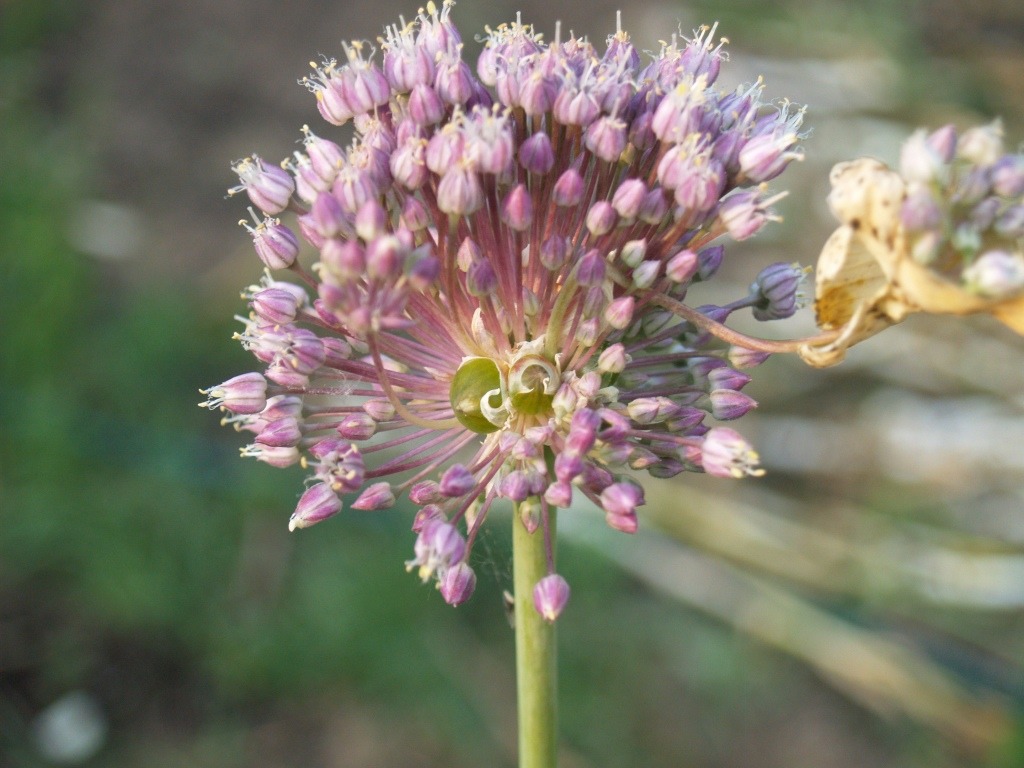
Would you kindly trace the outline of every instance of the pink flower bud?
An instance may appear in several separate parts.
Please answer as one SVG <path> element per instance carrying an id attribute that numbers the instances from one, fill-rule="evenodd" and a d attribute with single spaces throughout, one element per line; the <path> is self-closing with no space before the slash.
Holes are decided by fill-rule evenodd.
<path id="1" fill-rule="evenodd" d="M 395 498 L 389 482 L 377 482 L 368 487 L 351 505 L 354 509 L 370 511 L 376 511 L 388 508 L 394 505 Z"/>
<path id="2" fill-rule="evenodd" d="M 445 571 L 444 575 L 441 579 L 439 588 L 442 596 L 446 603 L 453 606 L 457 606 L 468 600 L 474 591 L 476 583 L 476 576 L 472 568 L 466 562 L 460 562 Z"/>
<path id="3" fill-rule="evenodd" d="M 554 622 L 565 608 L 570 596 L 570 589 L 564 578 L 557 574 L 551 574 L 538 581 L 533 590 L 533 600 L 535 609 L 547 622 Z"/>
<path id="4" fill-rule="evenodd" d="M 455 464 L 446 469 L 440 478 L 439 489 L 442 495 L 449 497 L 460 497 L 470 492 L 476 486 L 476 478 L 463 464 Z"/>
<path id="5" fill-rule="evenodd" d="M 304 492 L 289 520 L 289 531 L 311 526 L 337 514 L 342 508 L 342 503 L 326 483 L 319 483 L 312 486 Z"/>
<path id="6" fill-rule="evenodd" d="M 223 383 L 200 392 L 209 396 L 207 400 L 199 405 L 210 409 L 221 408 L 237 414 L 255 414 L 261 412 L 267 404 L 266 394 L 267 384 L 266 379 L 260 373 L 252 372 L 233 377 Z"/>

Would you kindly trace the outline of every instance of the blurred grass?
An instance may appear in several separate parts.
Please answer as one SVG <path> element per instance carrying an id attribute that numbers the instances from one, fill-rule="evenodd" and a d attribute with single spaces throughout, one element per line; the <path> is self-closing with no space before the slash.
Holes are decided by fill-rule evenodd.
<path id="1" fill-rule="evenodd" d="M 180 766 L 512 765 L 513 703 L 511 640 L 499 598 L 509 579 L 502 519 L 495 519 L 479 553 L 480 590 L 472 602 L 454 612 L 400 567 L 412 547 L 408 514 L 346 515 L 311 532 L 287 535 L 286 520 L 300 486 L 299 476 L 237 460 L 238 436 L 195 407 L 197 388 L 246 369 L 249 359 L 229 338 L 241 303 L 229 294 L 210 299 L 193 281 L 137 280 L 121 265 L 88 258 L 71 248 L 75 211 L 100 177 L 84 116 L 71 106 L 89 97 L 82 82 L 54 80 L 49 54 L 73 38 L 89 9 L 73 2 L 7 2 L 0 11 L 0 371 L 0 766 L 44 767 L 33 730 L 37 715 L 70 690 L 88 690 L 107 717 L 111 736 L 86 766 Z M 561 625 L 565 766 L 798 765 L 817 755 L 820 766 L 1015 766 L 1024 761 L 1024 739 L 1018 726 L 991 753 L 969 753 L 907 719 L 876 720 L 815 680 L 808 668 L 739 635 L 724 617 L 711 621 L 652 592 L 642 575 L 621 570 L 613 555 L 569 540 L 561 546 L 562 570 L 574 587 L 572 609 Z M 929 109 L 911 74 L 929 61 L 909 29 L 923 5 L 893 6 L 878 0 L 871 5 L 743 2 L 695 5 L 702 18 L 719 18 L 730 36 L 766 56 L 791 39 L 806 56 L 826 56 L 836 35 L 862 35 L 869 52 L 897 51 L 909 76 L 897 85 L 911 112 Z M 815 596 L 823 613 L 894 631 L 872 599 Z M 938 95 L 964 111 L 1000 105 L 999 90 L 960 82 Z M 869 502 L 869 514 L 904 513 L 912 504 L 898 485 Z M 1010 616 L 998 646 L 1011 669 L 1020 657 L 1019 625 Z M 1014 699 L 1005 710 L 1015 717 L 1021 703 Z M 948 673 L 965 659 L 954 654 Z"/>

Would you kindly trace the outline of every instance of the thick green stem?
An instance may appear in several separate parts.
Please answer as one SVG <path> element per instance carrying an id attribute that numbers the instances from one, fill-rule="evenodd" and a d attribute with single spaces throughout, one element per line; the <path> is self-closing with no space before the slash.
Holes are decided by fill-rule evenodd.
<path id="1" fill-rule="evenodd" d="M 555 768 L 557 764 L 557 680 L 555 627 L 543 619 L 533 605 L 533 587 L 548 573 L 543 529 L 539 528 L 530 534 L 523 523 L 517 509 L 513 517 L 513 554 L 519 745 L 519 768 Z M 549 525 L 553 542 L 555 530 L 554 509 L 551 507 Z"/>

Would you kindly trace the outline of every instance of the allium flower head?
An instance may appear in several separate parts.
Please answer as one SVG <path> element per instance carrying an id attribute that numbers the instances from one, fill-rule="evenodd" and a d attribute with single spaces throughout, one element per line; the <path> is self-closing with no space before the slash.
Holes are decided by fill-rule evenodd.
<path id="1" fill-rule="evenodd" d="M 803 110 L 763 102 L 761 81 L 729 93 L 714 88 L 723 55 L 712 28 L 664 44 L 656 55 L 641 56 L 620 28 L 602 52 L 582 38 L 547 40 L 519 21 L 490 30 L 475 68 L 463 61 L 461 40 L 447 4 L 429 5 L 410 23 L 387 28 L 376 52 L 364 42 L 345 46 L 346 63 L 324 61 L 305 82 L 328 124 L 353 123 L 356 137 L 345 148 L 304 128 L 304 149 L 284 163 L 294 184 L 254 157 L 235 166 L 254 206 L 266 215 L 251 230 L 264 264 L 293 274 L 293 282 L 268 278 L 247 292 L 253 312 L 238 337 L 265 368 L 211 389 L 208 405 L 229 410 L 232 424 L 257 435 L 243 453 L 279 466 L 300 462 L 311 474 L 290 526 L 305 527 L 338 513 L 347 494 L 349 508 L 377 511 L 405 497 L 417 505 L 415 558 L 408 564 L 453 604 L 467 599 L 476 581 L 467 560 L 477 533 L 497 499 L 515 501 L 529 530 L 547 527 L 551 510 L 584 498 L 601 508 L 612 528 L 632 532 L 644 495 L 631 470 L 666 478 L 687 470 L 730 476 L 757 474 L 756 454 L 736 431 L 706 423 L 708 418 L 736 419 L 756 404 L 739 390 L 750 378 L 730 367 L 730 359 L 756 365 L 765 355 L 727 348 L 710 333 L 735 310 L 752 307 L 762 320 L 793 312 L 800 270 L 777 264 L 732 304 L 691 309 L 682 304 L 692 284 L 712 278 L 724 255 L 719 238 L 748 238 L 772 217 L 766 183 L 796 157 Z M 564 581 L 552 574 L 537 590 L 539 611 L 554 619 L 569 596 Z"/>

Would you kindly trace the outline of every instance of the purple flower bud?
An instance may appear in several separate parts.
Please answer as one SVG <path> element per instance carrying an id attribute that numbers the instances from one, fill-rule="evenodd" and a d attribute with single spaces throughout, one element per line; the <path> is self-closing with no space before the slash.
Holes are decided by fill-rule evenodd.
<path id="1" fill-rule="evenodd" d="M 298 449 L 294 446 L 270 446 L 254 443 L 242 449 L 240 453 L 244 457 L 250 457 L 277 468 L 284 468 L 298 463 L 300 456 Z"/>
<path id="2" fill-rule="evenodd" d="M 439 489 L 442 495 L 449 497 L 461 497 L 473 490 L 477 482 L 475 477 L 463 464 L 455 464 L 446 469 L 440 478 Z"/>
<path id="3" fill-rule="evenodd" d="M 319 483 L 312 486 L 303 493 L 289 521 L 289 530 L 293 531 L 299 528 L 306 528 L 335 515 L 342 510 L 342 502 L 326 483 Z"/>
<path id="4" fill-rule="evenodd" d="M 730 363 L 738 368 L 750 368 L 758 366 L 770 357 L 770 353 L 757 350 L 754 350 L 734 345 L 729 348 L 728 357 Z"/>
<path id="5" fill-rule="evenodd" d="M 1009 207 L 1001 214 L 997 217 L 994 227 L 996 232 L 1005 237 L 1013 239 L 1024 238 L 1024 205 L 1014 205 Z"/>
<path id="6" fill-rule="evenodd" d="M 334 142 L 317 136 L 305 126 L 303 130 L 305 137 L 303 141 L 307 156 L 311 167 L 323 183 L 321 190 L 328 188 L 337 176 L 338 170 L 344 162 L 345 158 L 344 151 Z"/>
<path id="7" fill-rule="evenodd" d="M 668 397 L 646 397 L 632 400 L 627 406 L 627 411 L 631 419 L 639 425 L 647 425 L 660 423 L 673 416 L 679 410 L 679 406 Z"/>
<path id="8" fill-rule="evenodd" d="M 473 213 L 480 208 L 483 203 L 483 192 L 476 173 L 461 167 L 453 167 L 444 173 L 438 185 L 437 198 L 438 207 L 445 213 L 458 216 L 466 216 Z"/>
<path id="9" fill-rule="evenodd" d="M 500 495 L 513 501 L 518 503 L 523 501 L 530 495 L 531 487 L 529 479 L 524 471 L 516 470 L 507 474 L 500 484 Z"/>
<path id="10" fill-rule="evenodd" d="M 604 316 L 605 320 L 611 327 L 619 330 L 623 330 L 629 326 L 632 321 L 635 307 L 635 300 L 633 296 L 627 295 L 618 298 L 612 301 L 605 310 Z"/>
<path id="11" fill-rule="evenodd" d="M 630 482 L 618 482 L 610 485 L 603 490 L 600 495 L 600 503 L 606 514 L 606 520 L 610 526 L 617 530 L 628 533 L 635 533 L 637 526 L 635 509 L 645 503 L 642 488 Z"/>
<path id="12" fill-rule="evenodd" d="M 666 274 L 674 283 L 685 283 L 692 279 L 698 272 L 700 260 L 697 253 L 689 249 L 684 249 L 669 259 L 666 265 Z"/>
<path id="13" fill-rule="evenodd" d="M 979 231 L 987 230 L 993 224 L 1001 206 L 1001 201 L 996 197 L 987 197 L 979 202 L 969 213 L 969 219 L 971 224 Z"/>
<path id="14" fill-rule="evenodd" d="M 279 418 L 292 417 L 298 418 L 301 417 L 303 405 L 300 397 L 292 395 L 278 395 L 268 399 L 266 406 L 260 414 L 260 418 L 268 422 Z"/>
<path id="15" fill-rule="evenodd" d="M 754 317 L 760 321 L 788 318 L 794 314 L 797 306 L 798 293 L 807 272 L 797 264 L 779 262 L 770 265 L 760 272 L 750 289 L 757 302 L 752 308 Z"/>
<path id="16" fill-rule="evenodd" d="M 383 234 L 387 226 L 387 213 L 376 199 L 365 202 L 358 210 L 355 219 L 355 229 L 358 236 L 367 242 Z"/>
<path id="17" fill-rule="evenodd" d="M 564 125 L 581 126 L 587 126 L 600 116 L 601 107 L 593 93 L 573 87 L 564 87 L 571 85 L 566 82 L 558 93 L 552 106 L 552 112 L 556 120 Z"/>
<path id="18" fill-rule="evenodd" d="M 367 413 L 351 413 L 344 416 L 337 427 L 337 431 L 340 436 L 349 440 L 356 440 L 358 441 L 367 440 L 375 434 L 376 430 L 376 423 Z"/>
<path id="19" fill-rule="evenodd" d="M 580 286 L 587 287 L 593 287 L 602 285 L 605 275 L 606 267 L 605 260 L 600 251 L 596 249 L 591 249 L 580 258 L 577 265 L 576 278 Z"/>
<path id="20" fill-rule="evenodd" d="M 531 197 L 524 184 L 518 184 L 509 191 L 502 206 L 502 220 L 513 230 L 522 232 L 527 230 L 532 222 L 533 212 Z"/>
<path id="21" fill-rule="evenodd" d="M 725 366 L 721 366 L 715 368 L 708 372 L 707 377 L 708 384 L 711 389 L 725 389 L 738 391 L 751 381 L 751 377 L 741 372 Z"/>
<path id="22" fill-rule="evenodd" d="M 680 177 L 677 184 L 666 184 L 674 189 L 675 202 L 688 212 L 702 213 L 712 210 L 725 190 L 726 174 L 720 163 L 713 158 L 703 161 L 696 158 L 686 158 L 693 161 L 680 170 Z"/>
<path id="23" fill-rule="evenodd" d="M 251 372 L 233 377 L 221 384 L 205 390 L 199 390 L 203 394 L 208 395 L 208 399 L 199 405 L 211 409 L 221 408 L 236 414 L 256 414 L 261 412 L 267 405 L 266 393 L 267 383 L 263 375 L 255 372 Z"/>
<path id="24" fill-rule="evenodd" d="M 426 505 L 416 513 L 412 526 L 412 531 L 416 533 L 420 533 L 433 521 L 445 522 L 446 518 L 441 508 L 435 504 L 431 503 Z"/>
<path id="25" fill-rule="evenodd" d="M 1000 298 L 1020 292 L 1024 286 L 1024 257 L 1002 250 L 992 250 L 984 253 L 972 264 L 962 272 L 963 281 L 966 289 L 987 297 Z"/>
<path id="26" fill-rule="evenodd" d="M 724 421 L 738 419 L 757 406 L 756 401 L 747 395 L 730 389 L 717 389 L 710 392 L 711 412 L 715 418 Z"/>
<path id="27" fill-rule="evenodd" d="M 351 493 L 356 491 L 362 486 L 365 476 L 365 467 L 363 458 L 357 446 L 343 440 L 325 439 L 314 445 L 310 452 L 319 459 L 315 467 L 315 477 L 328 484 L 335 493 Z"/>
<path id="28" fill-rule="evenodd" d="M 587 148 L 599 158 L 607 162 L 616 162 L 626 147 L 627 141 L 627 126 L 622 120 L 609 116 L 603 116 L 591 123 L 587 128 L 584 135 L 584 141 Z"/>
<path id="29" fill-rule="evenodd" d="M 520 519 L 528 533 L 532 534 L 539 528 L 542 517 L 542 506 L 536 498 L 527 498 L 518 504 L 518 511 Z"/>
<path id="30" fill-rule="evenodd" d="M 255 439 L 257 443 L 273 447 L 297 446 L 302 438 L 302 433 L 297 419 L 291 415 L 266 422 Z"/>
<path id="31" fill-rule="evenodd" d="M 346 231 L 348 223 L 345 213 L 336 197 L 330 192 L 324 192 L 318 195 L 308 215 L 304 216 L 311 229 L 323 239 L 338 237 Z"/>
<path id="32" fill-rule="evenodd" d="M 432 83 L 435 74 L 433 58 L 424 47 L 418 46 L 406 30 L 389 30 L 387 40 L 384 46 L 383 73 L 393 89 L 400 93 L 408 92 L 418 85 Z"/>
<path id="33" fill-rule="evenodd" d="M 759 456 L 741 435 L 732 429 L 719 427 L 710 430 L 703 439 L 701 454 L 701 463 L 705 471 L 712 476 L 740 478 L 744 476 L 761 476 L 765 472 L 758 467 Z"/>
<path id="34" fill-rule="evenodd" d="M 363 492 L 352 504 L 352 508 L 367 511 L 375 511 L 385 509 L 394 505 L 395 498 L 389 482 L 377 482 L 366 488 Z"/>
<path id="35" fill-rule="evenodd" d="M 444 498 L 441 493 L 439 485 L 436 481 L 430 480 L 424 480 L 416 483 L 409 489 L 409 500 L 418 505 L 436 504 Z"/>
<path id="36" fill-rule="evenodd" d="M 586 218 L 586 224 L 587 228 L 592 235 L 597 236 L 606 234 L 614 228 L 617 220 L 617 214 L 613 206 L 609 202 L 601 200 L 594 203 L 588 211 Z"/>
<path id="37" fill-rule="evenodd" d="M 573 491 L 571 483 L 566 481 L 559 481 L 548 486 L 544 494 L 545 501 L 552 506 L 565 508 L 571 505 Z"/>
<path id="38" fill-rule="evenodd" d="M 397 237 L 389 235 L 377 238 L 367 243 L 366 252 L 366 277 L 385 281 L 397 279 L 401 271 L 403 255 L 401 243 Z"/>
<path id="39" fill-rule="evenodd" d="M 759 202 L 760 190 L 756 189 L 746 189 L 731 194 L 721 202 L 718 213 L 720 220 L 734 240 L 739 241 L 745 240 L 757 233 L 768 222 L 764 211 Z"/>
<path id="40" fill-rule="evenodd" d="M 541 245 L 540 259 L 543 266 L 547 269 L 552 271 L 559 270 L 564 264 L 568 255 L 569 249 L 569 243 L 566 238 L 558 235 L 553 235 L 544 241 Z"/>
<path id="41" fill-rule="evenodd" d="M 307 386 L 309 382 L 309 378 L 308 374 L 296 370 L 289 362 L 282 360 L 277 360 L 267 367 L 265 373 L 266 377 L 271 381 L 280 386 L 289 389 L 301 389 Z"/>
<path id="42" fill-rule="evenodd" d="M 292 265 L 298 256 L 299 248 L 298 240 L 292 231 L 275 219 L 266 218 L 255 228 L 248 227 L 257 254 L 263 263 L 272 270 L 284 269 Z"/>
<path id="43" fill-rule="evenodd" d="M 430 214 L 424 204 L 415 197 L 410 196 L 406 198 L 403 204 L 401 216 L 401 225 L 410 231 L 417 232 L 427 228 L 432 222 Z"/>
<path id="44" fill-rule="evenodd" d="M 552 194 L 552 199 L 556 205 L 564 207 L 575 207 L 581 203 L 584 192 L 584 182 L 582 177 L 576 169 L 570 168 L 561 175 L 555 185 Z"/>
<path id="45" fill-rule="evenodd" d="M 902 204 L 900 212 L 900 219 L 905 229 L 911 232 L 920 232 L 940 229 L 943 217 L 942 211 L 937 200 L 929 187 L 925 185 L 914 185 Z"/>
<path id="46" fill-rule="evenodd" d="M 463 561 L 466 551 L 466 543 L 455 526 L 440 519 L 433 519 L 424 523 L 414 545 L 415 559 L 407 563 L 408 569 L 418 566 L 419 576 L 424 582 L 437 572 L 439 576 L 456 564 Z"/>
<path id="47" fill-rule="evenodd" d="M 273 287 L 268 287 L 253 294 L 250 304 L 257 316 L 262 320 L 273 325 L 286 325 L 294 321 L 300 305 L 304 302 L 305 297 L 283 288 Z"/>
<path id="48" fill-rule="evenodd" d="M 596 438 L 596 431 L 600 425 L 601 420 L 596 411 L 586 408 L 575 411 L 571 421 L 568 435 L 565 442 L 565 452 L 580 456 L 585 455 L 592 447 Z"/>
<path id="49" fill-rule="evenodd" d="M 471 264 L 467 275 L 467 287 L 471 295 L 481 297 L 493 294 L 497 287 L 497 276 L 489 260 L 483 259 L 478 259 Z"/>
<path id="50" fill-rule="evenodd" d="M 470 566 L 464 562 L 460 562 L 445 571 L 439 586 L 441 594 L 445 602 L 452 606 L 457 606 L 468 600 L 474 591 L 476 583 L 476 575 Z"/>
<path id="51" fill-rule="evenodd" d="M 385 398 L 366 400 L 362 405 L 364 412 L 368 414 L 374 421 L 379 422 L 389 421 L 395 417 L 395 410 L 393 405 Z"/>
<path id="52" fill-rule="evenodd" d="M 366 256 L 364 248 L 357 241 L 332 239 L 324 242 L 320 252 L 320 262 L 330 274 L 344 282 L 356 280 L 362 277 L 366 269 Z"/>
<path id="53" fill-rule="evenodd" d="M 579 453 L 566 451 L 558 454 L 555 458 L 554 465 L 554 472 L 557 479 L 561 482 L 567 483 L 583 472 L 584 463 Z"/>
<path id="54" fill-rule="evenodd" d="M 776 177 L 784 170 L 791 160 L 803 157 L 797 152 L 790 151 L 799 138 L 795 132 L 779 131 L 768 134 L 755 135 L 745 143 L 739 153 L 739 162 L 742 173 L 750 180 L 755 183 L 767 181 Z"/>
<path id="55" fill-rule="evenodd" d="M 644 182 L 639 179 L 628 179 L 619 184 L 612 198 L 612 205 L 618 214 L 625 219 L 634 219 L 640 211 L 648 191 Z"/>
<path id="56" fill-rule="evenodd" d="M 395 181 L 408 190 L 412 191 L 421 187 L 428 177 L 428 170 L 425 159 L 425 143 L 419 137 L 412 137 L 399 145 L 389 158 L 389 169 Z"/>
<path id="57" fill-rule="evenodd" d="M 927 138 L 927 143 L 943 163 L 951 163 L 956 154 L 957 138 L 957 133 L 954 125 L 950 124 L 938 129 Z"/>
<path id="58" fill-rule="evenodd" d="M 991 171 L 991 178 L 993 190 L 998 195 L 1008 198 L 1019 198 L 1024 192 L 1024 154 L 1004 155 L 996 162 Z"/>
<path id="59" fill-rule="evenodd" d="M 554 153 L 549 135 L 545 132 L 537 132 L 523 142 L 519 152 L 519 160 L 523 167 L 531 173 L 541 175 L 548 173 L 554 165 Z"/>
<path id="60" fill-rule="evenodd" d="M 273 215 L 284 211 L 290 203 L 291 197 L 295 190 L 295 183 L 290 174 L 282 168 L 266 164 L 255 154 L 234 164 L 231 169 L 239 175 L 241 184 L 228 190 L 231 195 L 245 190 L 254 205 L 266 214 Z"/>
<path id="61" fill-rule="evenodd" d="M 447 57 L 438 60 L 434 84 L 438 94 L 443 101 L 451 105 L 466 104 L 474 94 L 472 73 L 467 64 L 460 59 Z"/>
<path id="62" fill-rule="evenodd" d="M 408 108 L 409 119 L 421 126 L 429 126 L 439 123 L 445 115 L 447 107 L 441 97 L 435 89 L 425 84 L 419 84 L 414 87 L 409 97 Z"/>
<path id="63" fill-rule="evenodd" d="M 598 370 L 604 373 L 616 374 L 622 372 L 625 368 L 629 361 L 629 357 L 625 352 L 624 346 L 620 343 L 611 345 L 600 354 L 598 362 Z"/>
<path id="64" fill-rule="evenodd" d="M 664 221 L 669 211 L 669 203 L 663 190 L 659 188 L 655 188 L 650 191 L 645 198 L 639 214 L 639 219 L 644 222 L 649 224 L 658 225 Z"/>
<path id="65" fill-rule="evenodd" d="M 570 596 L 570 589 L 564 578 L 557 574 L 551 574 L 538 581 L 533 590 L 533 600 L 535 609 L 547 622 L 554 622 L 565 608 Z"/>
<path id="66" fill-rule="evenodd" d="M 439 259 L 421 249 L 417 249 L 411 253 L 406 265 L 406 273 L 410 286 L 419 291 L 426 291 L 436 280 L 440 274 L 441 266 Z"/>

